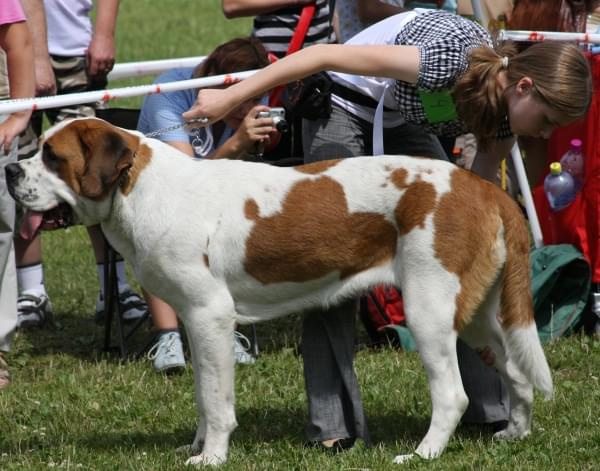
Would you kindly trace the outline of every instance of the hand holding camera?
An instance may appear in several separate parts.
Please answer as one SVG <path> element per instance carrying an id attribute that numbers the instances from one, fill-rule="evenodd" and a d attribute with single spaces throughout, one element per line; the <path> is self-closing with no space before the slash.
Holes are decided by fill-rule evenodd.
<path id="1" fill-rule="evenodd" d="M 264 105 L 255 105 L 246 112 L 244 118 L 240 121 L 234 134 L 217 150 L 215 158 L 229 158 L 249 160 L 262 160 L 262 156 L 264 152 L 265 146 L 275 145 L 279 142 L 280 132 L 287 132 L 288 125 L 285 119 L 285 110 L 282 108 L 270 108 Z M 230 124 L 231 128 L 237 126 Z"/>
<path id="2" fill-rule="evenodd" d="M 262 111 L 258 113 L 257 118 L 272 118 L 273 122 L 273 125 L 279 132 L 284 133 L 288 131 L 289 127 L 287 122 L 285 118 L 285 109 L 281 107 L 274 107 L 269 109 L 269 111 Z"/>

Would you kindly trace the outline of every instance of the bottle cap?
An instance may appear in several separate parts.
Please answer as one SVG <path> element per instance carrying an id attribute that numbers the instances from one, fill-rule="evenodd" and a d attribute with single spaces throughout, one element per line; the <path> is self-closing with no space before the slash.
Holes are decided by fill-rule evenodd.
<path id="1" fill-rule="evenodd" d="M 570 141 L 570 143 L 571 147 L 575 149 L 581 149 L 582 147 L 582 140 L 575 138 Z"/>
<path id="2" fill-rule="evenodd" d="M 550 170 L 551 174 L 556 175 L 560 174 L 562 171 L 562 167 L 560 163 L 561 162 L 552 162 L 550 165 Z"/>

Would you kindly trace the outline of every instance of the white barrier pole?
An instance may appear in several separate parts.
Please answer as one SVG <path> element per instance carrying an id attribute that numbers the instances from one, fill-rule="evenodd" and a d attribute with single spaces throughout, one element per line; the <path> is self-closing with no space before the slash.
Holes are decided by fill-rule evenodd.
<path id="1" fill-rule="evenodd" d="M 230 84 L 245 79 L 259 70 L 252 70 L 243 72 L 179 81 L 156 84 L 127 87 L 53 96 L 0 101 L 0 114 L 7 114 L 19 111 L 46 109 L 99 101 L 107 102 L 114 99 L 175 91 L 193 88 L 214 87 L 226 84 Z"/>
<path id="2" fill-rule="evenodd" d="M 166 70 L 184 67 L 194 67 L 203 61 L 207 56 L 197 56 L 195 57 L 185 57 L 181 58 L 157 60 L 116 64 L 107 77 L 109 82 L 115 80 L 146 75 L 156 75 Z"/>
<path id="3" fill-rule="evenodd" d="M 529 184 L 523 162 L 522 156 L 518 145 L 516 141 L 511 150 L 511 154 L 518 182 L 522 195 L 532 234 L 534 245 L 537 249 L 543 246 L 543 237 Z"/>
<path id="4" fill-rule="evenodd" d="M 600 34 L 595 33 L 591 34 L 585 33 L 557 32 L 543 31 L 511 30 L 499 30 L 498 40 L 505 40 L 524 41 L 537 42 L 547 40 L 552 40 L 575 41 L 581 43 L 600 43 Z"/>

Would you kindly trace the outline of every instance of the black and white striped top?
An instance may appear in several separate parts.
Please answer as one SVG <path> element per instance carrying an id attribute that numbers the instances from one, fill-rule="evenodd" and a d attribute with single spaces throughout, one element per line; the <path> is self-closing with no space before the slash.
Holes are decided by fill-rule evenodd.
<path id="1" fill-rule="evenodd" d="M 256 16 L 254 20 L 252 35 L 259 39 L 268 51 L 280 58 L 285 55 L 299 19 L 303 7 L 286 7 L 270 13 Z M 331 22 L 330 0 L 317 0 L 315 12 L 304 42 L 304 47 L 319 43 L 334 43 L 336 39 Z"/>

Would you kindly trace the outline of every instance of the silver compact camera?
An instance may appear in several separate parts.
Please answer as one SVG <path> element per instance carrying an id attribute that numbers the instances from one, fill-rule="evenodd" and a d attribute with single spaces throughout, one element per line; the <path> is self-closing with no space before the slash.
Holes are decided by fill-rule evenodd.
<path id="1" fill-rule="evenodd" d="M 285 109 L 281 107 L 274 107 L 269 109 L 269 111 L 263 111 L 258 113 L 257 118 L 272 118 L 273 122 L 273 125 L 279 132 L 284 133 L 288 131 L 289 127 L 287 122 L 285 118 Z"/>

